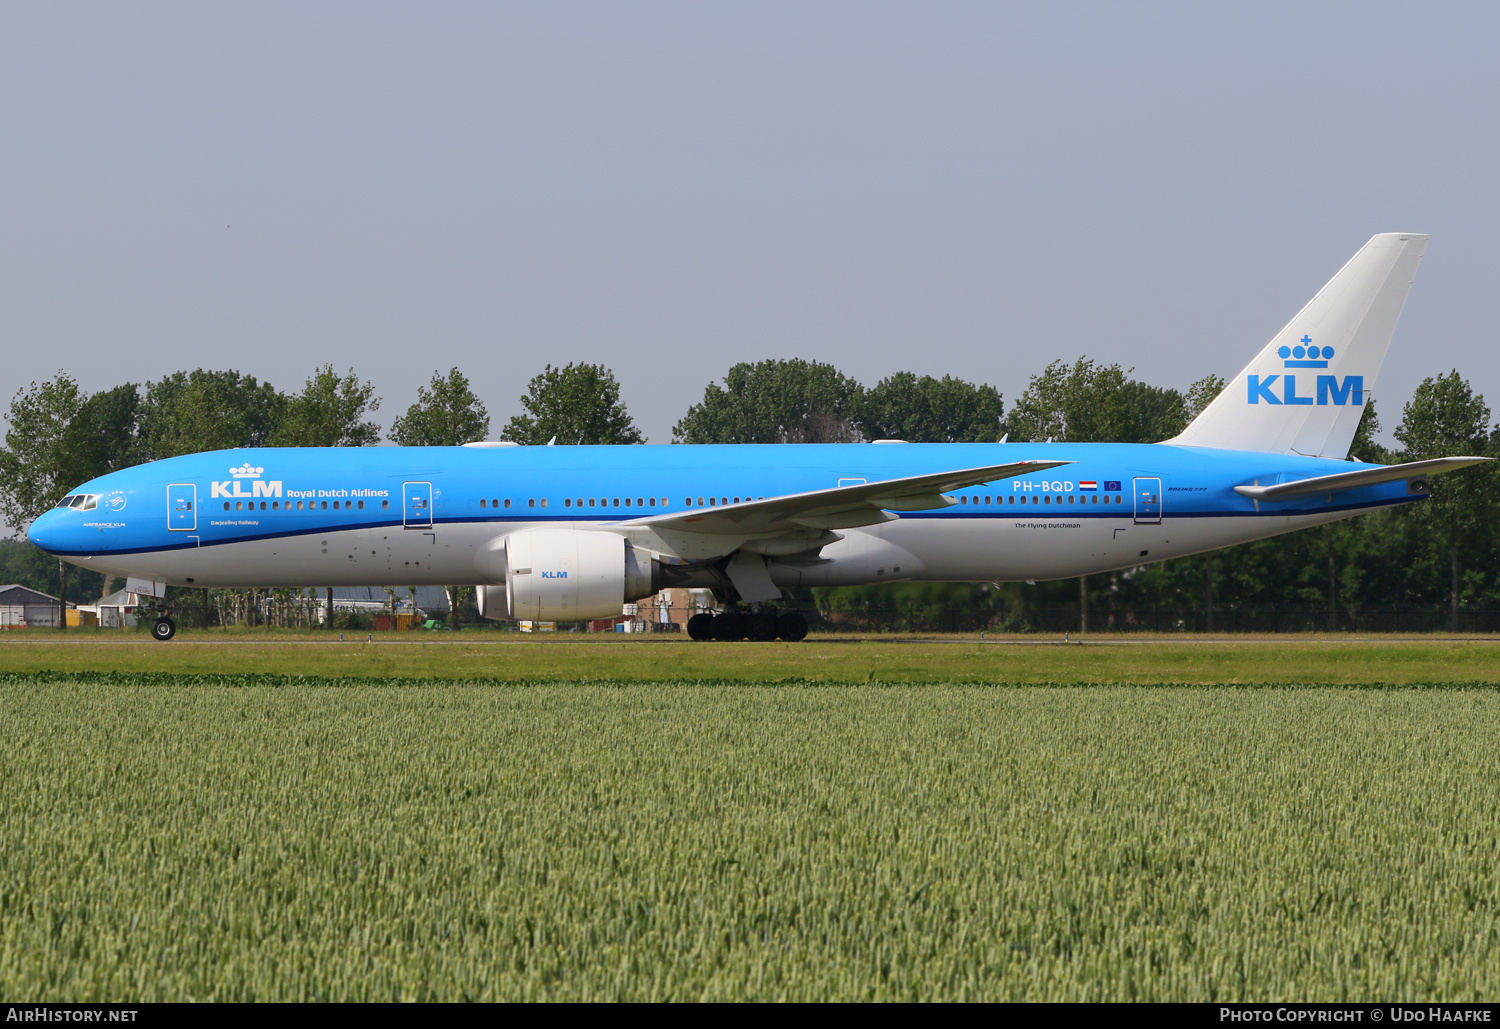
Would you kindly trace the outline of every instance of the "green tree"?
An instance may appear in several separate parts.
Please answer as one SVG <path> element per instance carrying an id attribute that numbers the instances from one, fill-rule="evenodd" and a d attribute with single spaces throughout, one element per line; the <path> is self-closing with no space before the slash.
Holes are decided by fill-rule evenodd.
<path id="1" fill-rule="evenodd" d="M 378 411 L 382 400 L 374 395 L 374 387 L 369 381 L 361 381 L 352 368 L 341 378 L 329 364 L 320 368 L 307 380 L 303 392 L 286 398 L 282 414 L 269 439 L 270 445 L 306 447 L 357 447 L 378 445 L 381 432 L 378 423 L 363 420 L 366 414 Z"/>
<path id="2" fill-rule="evenodd" d="M 993 442 L 999 438 L 1003 404 L 1001 394 L 992 386 L 974 384 L 948 376 L 938 379 L 928 376 L 919 377 L 909 372 L 900 372 L 888 377 L 866 392 L 859 407 L 858 422 L 861 433 L 868 439 L 900 439 L 912 442 Z"/>
<path id="3" fill-rule="evenodd" d="M 446 376 L 435 371 L 429 387 L 418 387 L 418 401 L 392 423 L 390 438 L 400 446 L 454 446 L 485 439 L 489 430 L 489 417 L 485 406 L 472 391 L 466 377 L 455 366 Z"/>
<path id="4" fill-rule="evenodd" d="M 273 386 L 233 370 L 213 371 L 198 369 L 192 372 L 177 372 L 147 386 L 140 414 L 140 434 L 145 456 L 153 460 L 206 451 L 267 445 L 285 409 L 285 399 Z"/>
<path id="5" fill-rule="evenodd" d="M 1374 399 L 1368 399 L 1364 405 L 1358 425 L 1349 449 L 1348 458 L 1353 461 L 1376 464 L 1390 463 L 1390 454 L 1375 440 L 1381 428 Z"/>
<path id="6" fill-rule="evenodd" d="M 1026 390 L 1014 406 L 1005 426 L 1016 441 L 1118 442 L 1135 443 L 1159 442 L 1177 435 L 1223 388 L 1225 382 L 1212 374 L 1191 385 L 1185 394 L 1170 388 L 1154 386 L 1128 377 L 1131 371 L 1116 364 L 1102 365 L 1081 357 L 1071 366 L 1057 360 L 1031 379 Z"/>
<path id="7" fill-rule="evenodd" d="M 1203 378 L 1191 384 L 1183 397 L 1183 427 L 1192 422 L 1225 388 L 1227 384 L 1223 378 L 1211 373 Z"/>
<path id="8" fill-rule="evenodd" d="M 74 473 L 67 446 L 69 426 L 86 402 L 74 378 L 60 370 L 55 379 L 18 390 L 13 399 L 6 417 L 8 424 L 4 449 L 0 451 L 0 511 L 14 534 L 19 535 L 31 521 L 58 502 L 78 482 L 71 477 Z"/>
<path id="9" fill-rule="evenodd" d="M 723 386 L 710 383 L 701 402 L 692 406 L 674 428 L 674 439 L 681 443 L 807 443 L 854 442 L 861 438 L 857 420 L 864 388 L 828 364 L 794 359 L 735 364 L 726 374 Z"/>
<path id="10" fill-rule="evenodd" d="M 141 445 L 138 432 L 141 403 L 138 388 L 133 384 L 125 384 L 93 395 L 84 402 L 65 428 L 63 442 L 63 478 L 72 480 L 74 486 L 94 478 L 140 463 Z"/>
<path id="11" fill-rule="evenodd" d="M 64 575 L 65 562 L 55 559 L 25 540 L 0 539 L 0 584 L 16 583 L 52 596 L 64 595 L 67 601 L 73 603 L 92 603 L 103 594 L 108 577 L 79 566 L 67 567 Z"/>
<path id="12" fill-rule="evenodd" d="M 520 398 L 526 413 L 512 417 L 502 434 L 505 439 L 528 445 L 542 445 L 555 438 L 561 444 L 643 444 L 644 439 L 620 399 L 620 388 L 611 371 L 602 365 L 571 364 L 558 369 L 548 364 L 543 372 L 529 381 L 527 393 Z"/>
<path id="13" fill-rule="evenodd" d="M 1486 454 L 1491 444 L 1491 413 L 1482 395 L 1476 393 L 1455 369 L 1448 374 L 1427 378 L 1419 385 L 1403 411 L 1403 421 L 1393 434 L 1405 449 L 1404 460 L 1421 460 L 1446 456 L 1474 456 Z M 1472 468 L 1435 479 L 1430 499 L 1422 506 L 1447 547 L 1450 570 L 1450 631 L 1457 632 L 1461 594 L 1462 558 L 1466 542 L 1489 515 L 1494 503 L 1494 472 L 1488 468 Z"/>

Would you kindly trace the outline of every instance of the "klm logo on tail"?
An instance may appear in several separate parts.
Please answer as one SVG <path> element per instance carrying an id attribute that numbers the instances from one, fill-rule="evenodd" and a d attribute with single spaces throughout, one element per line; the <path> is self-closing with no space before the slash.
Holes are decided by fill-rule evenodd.
<path id="1" fill-rule="evenodd" d="M 1288 373 L 1262 376 L 1254 374 L 1247 375 L 1248 403 L 1254 405 L 1264 402 L 1271 405 L 1312 406 L 1362 406 L 1364 392 L 1363 375 L 1346 375 L 1341 383 L 1337 375 L 1315 375 L 1314 393 L 1298 395 L 1296 375 Z M 1311 336 L 1304 335 L 1297 346 L 1281 346 L 1277 352 L 1284 362 L 1284 368 L 1327 368 L 1329 360 L 1334 356 L 1334 348 L 1312 345 Z M 1272 390 L 1281 379 L 1279 391 Z"/>

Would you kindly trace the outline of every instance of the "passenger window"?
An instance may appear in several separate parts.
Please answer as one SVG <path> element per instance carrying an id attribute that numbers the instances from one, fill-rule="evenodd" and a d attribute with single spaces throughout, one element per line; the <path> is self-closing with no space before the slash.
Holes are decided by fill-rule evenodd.
<path id="1" fill-rule="evenodd" d="M 960 496 L 960 503 L 964 505 L 968 504 L 968 496 Z"/>
<path id="2" fill-rule="evenodd" d="M 364 501 L 360 500 L 358 503 L 358 509 L 363 510 L 365 506 Z"/>
<path id="3" fill-rule="evenodd" d="M 643 498 L 636 498 L 636 506 L 638 507 L 643 506 Z"/>
<path id="4" fill-rule="evenodd" d="M 656 506 L 657 502 L 655 497 L 649 499 L 649 506 Z"/>
<path id="5" fill-rule="evenodd" d="M 328 510 L 328 503 L 326 500 L 322 501 L 320 505 L 322 510 Z"/>
<path id="6" fill-rule="evenodd" d="M 259 505 L 260 510 L 264 511 L 267 510 L 267 502 L 261 501 Z"/>
<path id="7" fill-rule="evenodd" d="M 592 508 L 596 505 L 596 499 L 591 497 L 588 501 L 588 506 Z"/>
<path id="8" fill-rule="evenodd" d="M 504 499 L 504 507 L 508 509 L 512 506 L 509 498 Z"/>
<path id="9" fill-rule="evenodd" d="M 237 501 L 235 505 L 235 510 L 238 511 L 243 510 L 243 506 L 242 502 Z"/>
<path id="10" fill-rule="evenodd" d="M 548 498 L 542 498 L 540 504 L 541 508 L 546 508 L 548 505 Z"/>
<path id="11" fill-rule="evenodd" d="M 715 498 L 710 497 L 708 503 L 709 501 L 709 506 L 716 506 L 715 502 Z"/>
<path id="12" fill-rule="evenodd" d="M 224 510 L 226 511 L 230 510 L 230 502 L 225 500 L 224 505 Z"/>
<path id="13" fill-rule="evenodd" d="M 631 498 L 627 497 L 624 502 L 624 507 L 631 507 Z"/>
<path id="14" fill-rule="evenodd" d="M 729 499 L 721 497 L 720 499 L 720 503 L 723 504 L 727 504 Z"/>
<path id="15" fill-rule="evenodd" d="M 528 507 L 534 508 L 536 506 L 536 502 L 534 498 L 530 498 L 532 499 L 528 499 Z"/>
<path id="16" fill-rule="evenodd" d="M 382 505 L 382 509 L 389 509 L 389 500 L 382 500 L 381 507 Z M 299 506 L 300 509 L 300 503 Z"/>
<path id="17" fill-rule="evenodd" d="M 570 498 L 565 498 L 565 507 L 572 507 L 572 502 Z"/>
<path id="18" fill-rule="evenodd" d="M 487 503 L 486 499 L 481 498 L 479 502 L 481 508 L 485 508 Z"/>

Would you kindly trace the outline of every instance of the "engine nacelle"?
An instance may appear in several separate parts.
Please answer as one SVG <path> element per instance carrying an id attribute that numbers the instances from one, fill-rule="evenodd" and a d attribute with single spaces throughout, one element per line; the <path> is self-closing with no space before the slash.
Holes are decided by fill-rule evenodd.
<path id="1" fill-rule="evenodd" d="M 481 586 L 477 589 L 481 614 L 486 618 L 558 621 L 576 621 L 620 616 L 624 604 L 656 593 L 655 563 L 648 554 L 638 552 L 622 537 L 609 532 L 568 529 L 533 529 L 510 534 L 488 547 L 480 558 L 481 570 L 504 582 L 504 586 Z"/>
<path id="2" fill-rule="evenodd" d="M 481 617 L 497 620 L 508 620 L 512 618 L 509 609 L 509 603 L 505 586 L 479 585 L 476 589 L 477 605 Z"/>

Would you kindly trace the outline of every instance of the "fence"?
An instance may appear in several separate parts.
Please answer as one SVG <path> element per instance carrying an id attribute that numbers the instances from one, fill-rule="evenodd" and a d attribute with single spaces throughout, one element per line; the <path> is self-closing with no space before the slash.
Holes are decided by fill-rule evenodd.
<path id="1" fill-rule="evenodd" d="M 1156 633 L 1294 633 L 1323 632 L 1414 633 L 1448 631 L 1451 617 L 1448 607 L 1408 608 L 1375 608 L 1356 611 L 1337 610 L 1331 622 L 1328 608 L 1290 607 L 1240 608 L 1214 608 L 1211 619 L 1203 609 L 1089 609 L 1088 628 L 1091 633 Z M 1022 611 L 1000 612 L 987 610 L 923 612 L 904 609 L 872 609 L 852 611 L 802 611 L 816 631 L 895 632 L 1079 632 L 1081 622 L 1078 604 L 1033 607 Z M 1500 633 L 1500 610 L 1459 610 L 1459 632 L 1481 634 Z"/>

